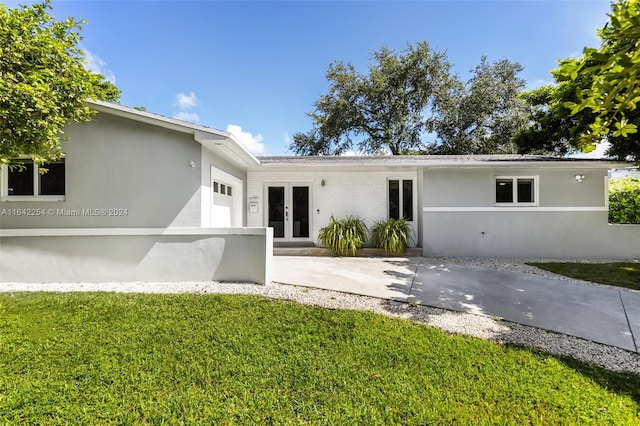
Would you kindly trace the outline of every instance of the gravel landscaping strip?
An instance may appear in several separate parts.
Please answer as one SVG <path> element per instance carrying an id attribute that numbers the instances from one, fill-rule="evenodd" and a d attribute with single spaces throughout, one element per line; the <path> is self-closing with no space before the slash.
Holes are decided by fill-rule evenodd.
<path id="1" fill-rule="evenodd" d="M 260 285 L 240 283 L 196 282 L 114 283 L 51 283 L 43 284 L 21 283 L 0 283 L 0 291 L 5 292 L 30 291 L 54 291 L 58 292 L 95 291 L 143 293 L 187 293 L 210 294 L 216 293 L 235 294 L 254 294 L 276 299 L 287 300 L 334 309 L 343 309 L 366 310 L 427 324 L 451 333 L 460 334 L 491 340 L 503 344 L 514 344 L 540 349 L 549 353 L 571 357 L 583 361 L 592 363 L 613 371 L 627 371 L 640 375 L 640 354 L 570 336 L 479 315 L 450 311 L 442 309 L 326 290 L 275 283 Z"/>

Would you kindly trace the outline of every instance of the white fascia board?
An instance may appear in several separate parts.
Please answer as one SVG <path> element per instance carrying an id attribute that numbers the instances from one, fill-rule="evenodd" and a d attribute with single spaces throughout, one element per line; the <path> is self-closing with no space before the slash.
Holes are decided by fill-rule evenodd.
<path id="1" fill-rule="evenodd" d="M 492 162 L 470 163 L 459 163 L 433 164 L 425 165 L 426 169 L 447 168 L 451 169 L 462 168 L 513 168 L 560 169 L 574 168 L 585 169 L 613 169 L 629 163 L 621 163 L 604 160 L 605 161 L 560 161 L 530 161 L 508 162 Z"/>
<path id="2" fill-rule="evenodd" d="M 519 159 L 515 160 L 507 159 L 502 160 L 476 159 L 469 157 L 461 158 L 453 155 L 450 159 L 445 156 L 434 158 L 416 156 L 376 157 L 299 157 L 291 156 L 289 157 L 258 157 L 262 167 L 280 168 L 285 167 L 325 167 L 329 168 L 340 167 L 386 167 L 390 168 L 409 167 L 425 169 L 432 168 L 506 168 L 579 168 L 610 169 L 620 167 L 628 167 L 631 163 L 619 161 L 605 160 L 561 160 Z"/>
<path id="3" fill-rule="evenodd" d="M 242 144 L 238 142 L 234 136 L 230 134 L 226 137 L 221 137 L 218 135 L 200 131 L 196 131 L 194 135 L 194 139 L 208 149 L 214 152 L 218 152 L 233 162 L 246 167 L 259 166 L 260 164 L 259 160 L 248 151 Z"/>
<path id="4" fill-rule="evenodd" d="M 180 132 L 193 134 L 195 131 L 199 131 L 208 133 L 222 137 L 231 137 L 230 133 L 207 127 L 143 111 L 138 110 L 120 105 L 99 101 L 90 100 L 86 102 L 92 109 L 109 114 L 160 127 Z"/>

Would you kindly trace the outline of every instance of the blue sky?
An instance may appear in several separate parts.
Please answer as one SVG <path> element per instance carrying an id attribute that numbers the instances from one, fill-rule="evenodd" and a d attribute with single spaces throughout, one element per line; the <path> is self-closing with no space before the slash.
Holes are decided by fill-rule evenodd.
<path id="1" fill-rule="evenodd" d="M 360 72 L 366 72 L 371 53 L 383 46 L 400 51 L 409 43 L 425 40 L 435 49 L 446 51 L 455 71 L 465 80 L 484 54 L 492 61 L 505 58 L 524 65 L 522 76 L 532 88 L 553 80 L 549 71 L 556 67 L 558 59 L 578 55 L 584 46 L 597 46 L 596 29 L 606 22 L 610 1 L 507 1 L 281 1 L 196 1 L 54 1 L 52 14 L 60 20 L 69 16 L 87 19 L 82 44 L 94 68 L 113 80 L 122 91 L 121 104 L 129 106 L 143 106 L 149 111 L 233 132 L 258 155 L 285 155 L 292 133 L 310 130 L 312 124 L 306 113 L 313 111 L 313 104 L 329 87 L 324 75 L 330 63 L 339 60 L 352 63 Z M 9 7 L 31 1 L 6 2 Z"/>

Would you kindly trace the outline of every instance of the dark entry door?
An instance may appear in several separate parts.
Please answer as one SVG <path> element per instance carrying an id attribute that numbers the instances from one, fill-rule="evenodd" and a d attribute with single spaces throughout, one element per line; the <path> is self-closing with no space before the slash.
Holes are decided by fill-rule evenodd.
<path id="1" fill-rule="evenodd" d="M 267 218 L 268 226 L 273 228 L 274 232 L 274 238 L 285 240 L 309 239 L 310 235 L 310 195 L 309 186 L 284 184 L 280 185 L 269 186 L 267 191 L 268 201 L 268 207 Z"/>

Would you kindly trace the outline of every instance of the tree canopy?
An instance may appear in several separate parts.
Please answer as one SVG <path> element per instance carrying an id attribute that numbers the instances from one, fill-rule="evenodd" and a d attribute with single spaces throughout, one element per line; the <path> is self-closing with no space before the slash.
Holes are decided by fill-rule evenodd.
<path id="1" fill-rule="evenodd" d="M 450 66 L 444 53 L 432 50 L 427 42 L 421 42 L 414 46 L 410 45 L 401 54 L 384 47 L 373 53 L 374 64 L 369 67 L 369 74 L 360 74 L 351 63 L 336 62 L 330 65 L 325 77 L 330 83 L 329 91 L 315 103 L 315 111 L 309 115 L 314 120 L 314 127 L 309 133 L 295 133 L 290 149 L 298 155 L 340 154 L 355 148 L 368 153 L 376 153 L 382 150 L 397 154 L 404 154 L 420 148 L 422 143 L 421 136 L 430 123 L 425 119 L 425 113 L 434 108 L 445 96 L 451 84 L 449 72 Z"/>
<path id="2" fill-rule="evenodd" d="M 11 159 L 27 156 L 40 163 L 60 158 L 62 154 L 60 143 L 63 139 L 62 129 L 67 123 L 88 121 L 93 113 L 85 104 L 86 99 L 117 101 L 121 92 L 101 75 L 91 72 L 85 66 L 84 52 L 77 46 L 81 39 L 80 30 L 85 22 L 70 18 L 58 22 L 47 12 L 52 8 L 48 0 L 44 3 L 9 9 L 0 3 L 0 163 L 8 163 Z"/>
<path id="3" fill-rule="evenodd" d="M 514 141 L 523 152 L 550 151 L 562 154 L 573 150 L 592 151 L 596 144 L 606 140 L 610 145 L 608 154 L 619 159 L 631 158 L 636 161 L 640 161 L 640 139 L 637 130 L 640 125 L 640 110 L 636 107 L 640 99 L 640 2 L 636 0 L 620 0 L 612 4 L 612 12 L 609 16 L 609 22 L 597 32 L 601 40 L 601 48 L 585 48 L 581 57 L 576 59 L 570 58 L 562 60 L 558 69 L 552 71 L 556 85 L 535 90 L 522 95 L 523 99 L 533 107 L 532 126 L 520 132 Z"/>
<path id="4" fill-rule="evenodd" d="M 473 77 L 466 83 L 461 82 L 457 75 L 453 74 L 445 53 L 432 50 L 425 41 L 398 53 L 385 48 L 374 52 L 368 75 L 360 74 L 350 63 L 336 62 L 330 66 L 325 76 L 330 83 L 330 91 L 315 103 L 315 111 L 308 115 L 313 119 L 314 127 L 308 133 L 295 133 L 290 148 L 296 155 L 336 155 L 354 149 L 370 154 L 384 153 L 399 154 L 479 154 L 515 152 L 511 140 L 516 131 L 527 122 L 525 104 L 516 97 L 524 86 L 524 81 L 517 76 L 523 67 L 504 59 L 491 64 L 485 56 L 473 71 Z M 424 142 L 429 135 L 437 140 L 429 144 Z"/>
<path id="5" fill-rule="evenodd" d="M 426 146 L 425 151 L 431 154 L 489 154 L 516 153 L 516 148 L 511 141 L 517 130 L 526 125 L 528 121 L 526 104 L 517 97 L 524 87 L 526 82 L 517 75 L 524 69 L 520 64 L 511 62 L 505 59 L 490 64 L 486 57 L 482 57 L 480 63 L 473 71 L 473 75 L 466 85 L 459 83 L 446 102 L 439 102 L 437 119 L 432 120 L 432 128 L 438 140 Z"/>

